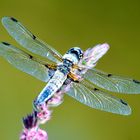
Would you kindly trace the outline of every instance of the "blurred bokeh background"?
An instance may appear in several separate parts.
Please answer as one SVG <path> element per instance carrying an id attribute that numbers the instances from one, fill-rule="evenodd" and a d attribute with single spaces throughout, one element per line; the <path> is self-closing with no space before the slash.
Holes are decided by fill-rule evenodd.
<path id="1" fill-rule="evenodd" d="M 132 77 L 136 79 L 140 79 L 140 2 L 137 0 L 113 0 L 100 1 L 94 0 L 37 0 L 22 0 L 24 1 L 16 0 L 0 0 L 0 17 L 7 16 L 13 16 L 23 23 L 30 30 L 37 36 L 52 46 L 63 54 L 71 47 L 75 46 L 79 46 L 84 50 L 99 43 L 107 42 L 111 46 L 109 51 L 100 61 L 97 66 L 97 68 L 107 72 Z M 62 105 L 54 109 L 52 120 L 42 127 L 47 130 L 49 136 L 49 140 L 126 140 L 133 140 L 140 139 L 140 95 L 123 95 L 113 93 L 113 95 L 122 98 L 128 102 L 132 108 L 133 112 L 131 116 L 122 116 L 95 110 L 83 105 L 66 95 L 64 102 Z M 32 101 L 46 84 L 20 71 L 13 67 L 2 58 L 0 58 L 0 140 L 19 140 L 19 135 L 22 129 L 22 123 L 21 118 L 32 111 Z M 16 46 L 21 48 L 8 34 L 2 25 L 0 25 L 0 40 L 9 42 Z"/>

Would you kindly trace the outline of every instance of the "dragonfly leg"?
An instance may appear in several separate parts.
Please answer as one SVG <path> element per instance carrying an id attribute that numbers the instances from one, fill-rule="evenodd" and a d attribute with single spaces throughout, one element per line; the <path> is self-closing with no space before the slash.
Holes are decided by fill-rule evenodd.
<path id="1" fill-rule="evenodd" d="M 67 75 L 75 82 L 80 82 L 82 80 L 81 76 L 75 74 L 71 72 Z"/>

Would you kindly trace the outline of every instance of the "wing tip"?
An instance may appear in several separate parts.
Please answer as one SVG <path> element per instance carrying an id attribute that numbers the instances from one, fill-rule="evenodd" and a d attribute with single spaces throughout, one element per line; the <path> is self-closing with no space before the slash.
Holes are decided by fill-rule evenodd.
<path id="1" fill-rule="evenodd" d="M 110 47 L 108 43 L 107 43 L 103 43 L 102 45 L 103 49 L 104 47 L 107 51 Z"/>
<path id="2" fill-rule="evenodd" d="M 18 22 L 18 20 L 13 17 L 7 16 L 3 17 L 2 17 L 1 21 L 3 25 L 4 25 L 7 20 L 12 20 L 14 22 Z"/>
<path id="3" fill-rule="evenodd" d="M 2 17 L 1 21 L 2 21 L 3 24 L 7 18 L 10 18 L 7 16 L 3 17 Z"/>
<path id="4" fill-rule="evenodd" d="M 128 104 L 124 106 L 127 107 L 123 110 L 122 110 L 120 114 L 123 115 L 128 116 L 132 114 L 132 112 L 131 108 Z"/>
<path id="5" fill-rule="evenodd" d="M 123 115 L 128 116 L 132 114 L 132 111 L 130 107 L 129 108 Z"/>
<path id="6" fill-rule="evenodd" d="M 130 105 L 129 107 L 129 103 L 128 105 L 124 100 L 120 99 L 120 101 L 123 105 L 124 106 L 123 110 L 121 110 L 120 114 L 123 115 L 131 115 L 131 111 L 132 112 Z"/>

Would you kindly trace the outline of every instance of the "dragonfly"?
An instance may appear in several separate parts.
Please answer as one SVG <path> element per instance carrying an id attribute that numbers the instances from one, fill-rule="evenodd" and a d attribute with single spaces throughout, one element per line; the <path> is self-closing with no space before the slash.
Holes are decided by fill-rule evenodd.
<path id="1" fill-rule="evenodd" d="M 38 95 L 34 102 L 34 106 L 37 107 L 45 102 L 47 102 L 51 97 L 59 92 L 65 93 L 80 102 L 90 107 L 104 111 L 122 115 L 131 115 L 131 109 L 129 105 L 123 100 L 116 97 L 111 94 L 106 92 L 107 91 L 118 93 L 135 94 L 140 93 L 140 81 L 133 79 L 125 77 L 115 75 L 108 73 L 103 72 L 95 68 L 94 68 L 101 57 L 108 51 L 109 47 L 107 43 L 97 45 L 84 51 L 77 47 L 70 48 L 64 55 L 62 55 L 52 47 L 46 43 L 41 40 L 33 34 L 26 28 L 16 19 L 12 17 L 2 17 L 2 23 L 5 28 L 8 32 L 23 48 L 31 53 L 31 54 L 16 47 L 6 42 L 0 42 L 0 55 L 6 59 L 7 61 L 20 70 L 46 83 L 46 85 L 42 91 Z M 36 54 L 36 57 L 32 55 L 32 54 Z M 43 59 L 46 58 L 46 60 Z"/>

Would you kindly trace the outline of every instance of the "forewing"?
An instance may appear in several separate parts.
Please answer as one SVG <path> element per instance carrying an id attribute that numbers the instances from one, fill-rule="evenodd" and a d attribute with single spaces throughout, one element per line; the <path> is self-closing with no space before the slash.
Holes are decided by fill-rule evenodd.
<path id="1" fill-rule="evenodd" d="M 101 91 L 99 89 L 95 88 L 93 88 L 93 86 L 88 83 L 84 84 L 80 83 L 72 83 L 71 88 L 67 93 L 70 96 L 74 98 L 80 102 L 86 105 L 96 109 L 100 109 L 100 110 L 109 112 L 124 115 L 130 115 L 131 113 L 131 109 L 128 104 L 121 99 L 119 99 L 111 95 Z"/>
<path id="2" fill-rule="evenodd" d="M 2 23 L 10 35 L 21 45 L 28 50 L 34 53 L 42 56 L 47 58 L 52 61 L 58 63 L 62 58 L 61 54 L 60 54 L 54 49 L 49 45 L 45 43 L 39 39 L 35 36 L 19 22 L 15 19 L 10 17 L 3 17 L 2 19 Z"/>
<path id="3" fill-rule="evenodd" d="M 22 71 L 31 75 L 42 81 L 46 82 L 51 78 L 49 77 L 53 74 L 54 70 L 53 69 L 49 69 L 42 64 L 34 60 L 33 61 L 33 56 L 32 56 L 17 48 L 16 48 L 13 46 L 7 43 L 3 42 L 1 43 L 0 44 L 0 55 L 2 56 L 10 63 L 14 66 Z"/>
<path id="4" fill-rule="evenodd" d="M 98 70 L 94 68 L 95 69 L 91 69 L 86 72 L 86 73 L 82 76 L 86 79 L 98 86 L 102 88 L 113 92 L 126 93 L 131 94 L 135 94 L 140 93 L 140 81 L 135 80 L 130 78 L 123 77 L 110 74 L 105 73 Z"/>

